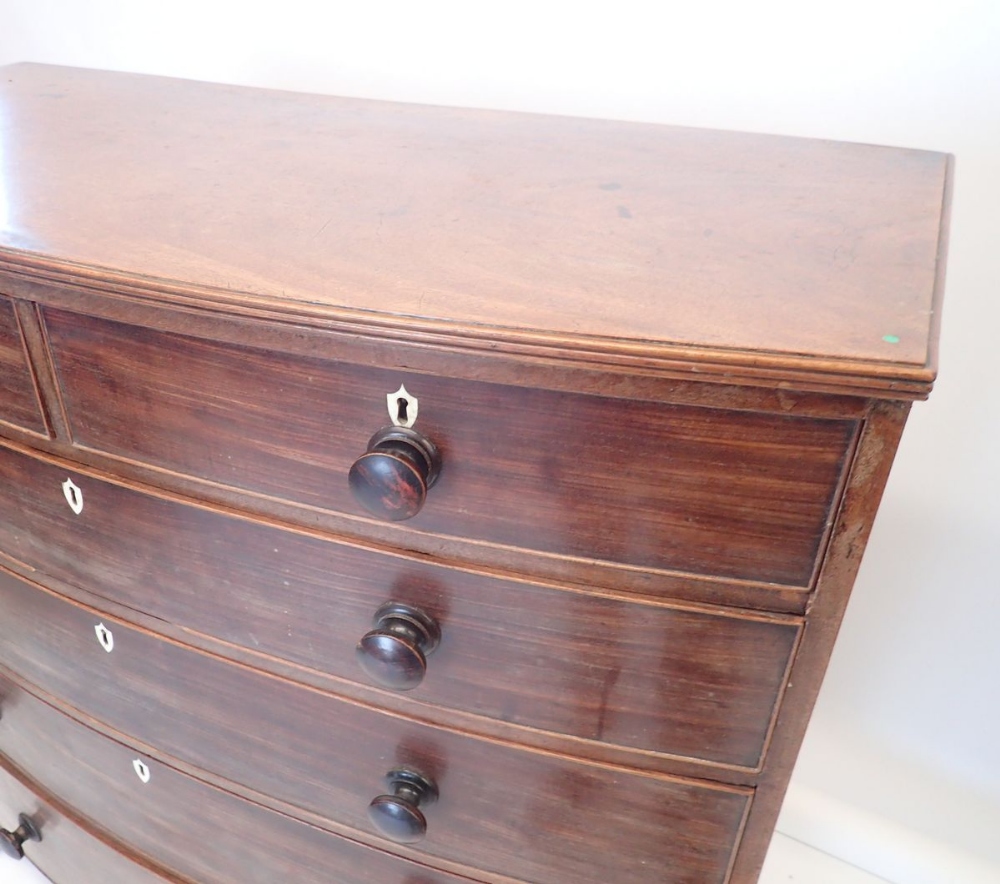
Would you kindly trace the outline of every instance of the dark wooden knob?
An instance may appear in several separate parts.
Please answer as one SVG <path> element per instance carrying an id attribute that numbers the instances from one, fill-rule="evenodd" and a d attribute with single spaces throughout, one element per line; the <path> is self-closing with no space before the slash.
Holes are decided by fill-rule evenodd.
<path id="1" fill-rule="evenodd" d="M 18 818 L 19 827 L 12 832 L 5 829 L 0 829 L 0 846 L 4 854 L 14 859 L 20 859 L 24 857 L 23 844 L 25 840 L 42 841 L 41 833 L 30 818 L 22 812 Z"/>
<path id="2" fill-rule="evenodd" d="M 387 772 L 386 781 L 391 794 L 381 795 L 372 800 L 367 811 L 374 828 L 384 837 L 397 843 L 415 843 L 425 836 L 427 828 L 426 818 L 420 809 L 420 804 L 427 805 L 432 803 L 438 798 L 438 791 L 434 782 L 421 774 L 405 768 L 398 768 Z"/>
<path id="3" fill-rule="evenodd" d="M 362 637 L 356 648 L 356 656 L 361 667 L 372 680 L 383 687 L 402 691 L 414 689 L 422 682 L 427 670 L 427 658 L 439 644 L 441 635 L 439 627 L 434 619 L 419 609 L 397 602 L 390 602 L 381 606 L 374 615 L 373 629 Z"/>
<path id="4" fill-rule="evenodd" d="M 349 473 L 349 484 L 354 497 L 367 511 L 380 518 L 391 521 L 405 520 L 416 515 L 424 504 L 428 489 L 434 485 L 440 471 L 440 456 L 435 445 L 415 430 L 401 427 L 389 427 L 378 431 L 369 441 L 367 451 L 353 463 Z"/>

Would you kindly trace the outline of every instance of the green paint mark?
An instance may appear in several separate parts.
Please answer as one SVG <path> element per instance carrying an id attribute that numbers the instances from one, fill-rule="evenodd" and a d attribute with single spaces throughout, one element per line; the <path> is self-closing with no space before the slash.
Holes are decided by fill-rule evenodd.
<path id="1" fill-rule="evenodd" d="M 892 344 L 897 344 L 900 342 L 900 338 L 897 335 L 887 334 L 883 336 L 882 340 L 887 343 Z"/>

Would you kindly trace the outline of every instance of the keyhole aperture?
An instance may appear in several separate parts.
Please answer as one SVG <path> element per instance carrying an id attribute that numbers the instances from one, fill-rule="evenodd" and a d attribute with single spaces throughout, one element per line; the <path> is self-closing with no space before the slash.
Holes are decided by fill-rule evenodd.
<path id="1" fill-rule="evenodd" d="M 401 385 L 397 391 L 387 394 L 386 398 L 389 417 L 395 427 L 412 428 L 417 419 L 419 404 L 417 398 L 413 396 L 406 390 L 405 385 Z"/>

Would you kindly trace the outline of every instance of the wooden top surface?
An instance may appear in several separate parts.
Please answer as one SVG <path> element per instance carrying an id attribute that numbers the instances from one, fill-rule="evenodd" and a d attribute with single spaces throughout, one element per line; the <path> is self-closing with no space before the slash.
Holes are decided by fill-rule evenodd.
<path id="1" fill-rule="evenodd" d="M 933 379 L 950 161 L 943 154 L 811 140 L 581 119 L 352 100 L 39 65 L 15 65 L 0 70 L 0 265 L 27 274 L 131 280 L 161 294 L 182 291 L 187 299 L 389 327 L 419 327 L 447 337 L 488 339 L 499 349 L 527 342 L 585 359 L 587 353 L 710 365 L 874 378 L 891 388 L 898 379 L 925 393 Z"/>

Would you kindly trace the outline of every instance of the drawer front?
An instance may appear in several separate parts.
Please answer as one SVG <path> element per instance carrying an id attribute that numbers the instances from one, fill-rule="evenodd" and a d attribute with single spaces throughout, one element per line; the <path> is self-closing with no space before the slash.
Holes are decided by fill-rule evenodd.
<path id="1" fill-rule="evenodd" d="M 750 790 L 654 775 L 642 775 L 457 734 L 347 702 L 153 636 L 0 572 L 4 612 L 0 627 L 3 661 L 11 670 L 128 735 L 185 762 L 358 831 L 369 831 L 366 806 L 383 788 L 382 777 L 399 764 L 432 776 L 440 787 L 441 799 L 427 809 L 428 831 L 421 853 L 539 884 L 567 881 L 706 884 L 724 881 L 750 798 Z M 103 646 L 94 635 L 105 629 Z"/>
<path id="2" fill-rule="evenodd" d="M 20 327 L 10 298 L 0 295 L 0 421 L 40 434 L 48 434 L 28 360 Z"/>
<path id="3" fill-rule="evenodd" d="M 87 817 L 96 820 L 122 842 L 182 876 L 202 884 L 274 884 L 281 881 L 314 884 L 460 884 L 468 879 L 434 872 L 241 799 L 149 758 L 142 750 L 107 737 L 65 715 L 0 674 L 4 718 L 0 719 L 0 753 L 23 770 L 34 771 L 41 785 Z M 135 772 L 136 759 L 146 766 L 148 780 L 144 783 Z"/>
<path id="4" fill-rule="evenodd" d="M 45 573 L 171 623 L 327 673 L 366 683 L 353 652 L 358 641 L 372 626 L 373 613 L 387 600 L 402 601 L 432 616 L 442 629 L 442 643 L 427 660 L 427 676 L 409 697 L 530 727 L 632 748 L 753 769 L 758 767 L 799 629 L 797 622 L 699 612 L 657 604 L 624 602 L 466 572 L 284 530 L 115 484 L 0 446 L 0 509 L 18 514 L 16 523 L 0 522 L 0 549 Z M 84 505 L 79 515 L 70 508 L 62 490 L 67 479 L 75 483 Z"/>
<path id="5" fill-rule="evenodd" d="M 24 854 L 55 884 L 181 884 L 193 883 L 160 871 L 155 871 L 140 860 L 123 852 L 108 839 L 98 835 L 60 803 L 46 794 L 8 759 L 0 745 L 0 824 L 8 828 L 16 827 L 18 814 L 26 813 L 37 826 L 41 835 L 41 842 L 25 841 Z"/>
<path id="6" fill-rule="evenodd" d="M 415 530 L 545 553 L 661 570 L 806 587 L 810 582 L 854 435 L 855 421 L 719 410 L 544 391 L 379 370 L 213 342 L 50 309 L 43 314 L 73 435 L 77 444 L 229 486 L 352 516 L 364 516 L 348 490 L 348 470 L 375 431 L 389 422 L 385 397 L 403 384 L 420 401 L 416 428 L 439 446 L 443 469 L 422 511 L 405 525 Z"/>

